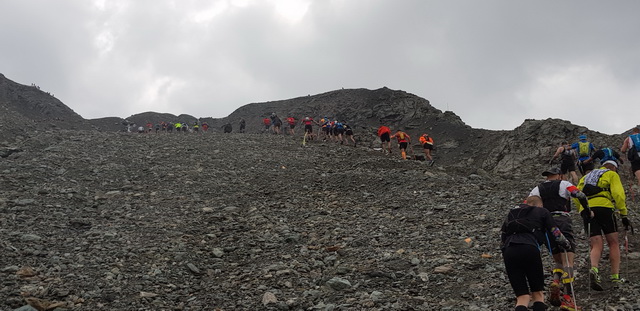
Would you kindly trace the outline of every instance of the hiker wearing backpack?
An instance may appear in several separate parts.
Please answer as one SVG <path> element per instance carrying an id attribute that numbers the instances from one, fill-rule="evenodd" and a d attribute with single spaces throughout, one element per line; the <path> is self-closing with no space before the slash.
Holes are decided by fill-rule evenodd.
<path id="1" fill-rule="evenodd" d="M 623 164 L 623 160 L 621 159 L 620 154 L 610 148 L 606 147 L 600 149 L 593 153 L 593 155 L 588 159 L 584 161 L 583 162 L 588 164 L 593 162 L 597 159 L 599 159 L 601 164 L 605 163 L 607 161 L 614 161 L 614 162 Z"/>
<path id="2" fill-rule="evenodd" d="M 555 158 L 560 157 L 560 169 L 563 175 L 566 176 L 568 172 L 570 176 L 570 180 L 575 186 L 579 179 L 576 172 L 576 156 L 575 152 L 567 142 L 563 141 L 554 154 L 548 164 L 552 164 Z"/>
<path id="3" fill-rule="evenodd" d="M 289 126 L 288 133 L 293 136 L 295 133 L 294 134 L 294 129 L 296 125 L 296 121 L 294 117 L 290 116 L 291 117 L 287 117 L 286 120 Z"/>
<path id="4" fill-rule="evenodd" d="M 354 135 L 353 130 L 350 125 L 348 125 L 345 121 L 344 124 L 344 130 L 345 128 L 344 138 L 345 144 L 348 144 L 349 139 L 350 140 L 354 143 L 353 144 L 355 148 L 357 144 L 355 138 L 354 140 Z"/>
<path id="5" fill-rule="evenodd" d="M 544 271 L 540 251 L 542 245 L 546 245 L 546 238 L 544 234 L 548 233 L 557 246 L 564 249 L 571 249 L 571 244 L 555 224 L 549 211 L 543 207 L 543 200 L 538 196 L 528 196 L 525 204 L 521 204 L 510 210 L 501 228 L 501 249 L 508 278 L 516 297 L 516 311 L 527 311 L 529 303 L 533 300 L 532 310 L 537 311 L 545 311 L 547 307 L 544 302 Z"/>
<path id="6" fill-rule="evenodd" d="M 387 152 L 391 155 L 391 144 L 390 139 L 391 131 L 389 127 L 383 125 L 378 128 L 377 133 L 381 141 L 381 148 L 383 152 Z M 385 147 L 386 144 L 386 149 Z"/>
<path id="7" fill-rule="evenodd" d="M 627 153 L 627 158 L 631 164 L 631 171 L 635 176 L 637 180 L 638 184 L 636 188 L 636 191 L 640 190 L 640 128 L 636 127 L 632 129 L 632 134 L 624 140 L 621 150 L 622 153 Z"/>
<path id="8" fill-rule="evenodd" d="M 271 119 L 267 117 L 263 119 L 263 123 L 265 127 L 263 132 L 268 132 L 271 126 Z"/>
<path id="9" fill-rule="evenodd" d="M 576 150 L 578 157 L 578 168 L 583 176 L 587 174 L 590 171 L 594 169 L 594 163 L 588 163 L 586 164 L 582 162 L 589 159 L 595 150 L 595 148 L 593 144 L 587 141 L 587 135 L 579 135 L 579 141 L 571 145 L 571 148 Z"/>
<path id="10" fill-rule="evenodd" d="M 422 144 L 425 157 L 429 162 L 429 165 L 433 165 L 434 162 L 431 153 L 432 149 L 433 151 L 434 142 L 433 138 L 428 135 L 430 134 L 424 133 L 419 139 L 420 143 Z"/>
<path id="11" fill-rule="evenodd" d="M 395 134 L 390 138 L 396 138 L 398 143 L 402 158 L 406 160 L 407 159 L 406 152 L 408 145 L 409 147 L 410 140 L 410 136 L 406 133 L 400 130 L 397 130 L 396 134 Z"/>
<path id="12" fill-rule="evenodd" d="M 615 210 L 619 212 L 623 224 L 627 230 L 631 225 L 627 217 L 626 199 L 623 185 L 617 172 L 618 166 L 617 162 L 610 160 L 603 163 L 601 168 L 593 170 L 581 178 L 578 188 L 586 194 L 588 199 L 588 205 L 591 210 L 590 217 L 585 217 L 585 230 L 589 233 L 591 246 L 590 259 L 591 266 L 590 273 L 590 287 L 597 291 L 605 290 L 602 286 L 598 268 L 603 249 L 603 234 L 609 249 L 609 259 L 611 268 L 610 280 L 615 287 L 625 281 L 620 275 L 620 248 L 618 238 L 618 228 L 615 214 Z M 588 213 L 584 206 L 581 202 L 577 202 L 578 210 L 582 213 Z"/>
<path id="13" fill-rule="evenodd" d="M 564 310 L 575 310 L 575 303 L 571 297 L 575 297 L 572 288 L 574 277 L 575 240 L 572 228 L 572 221 L 570 213 L 571 207 L 571 198 L 577 198 L 588 211 L 588 203 L 586 195 L 570 182 L 563 179 L 561 170 L 557 167 L 552 167 L 541 174 L 546 177 L 546 180 L 538 185 L 530 192 L 529 196 L 538 196 L 542 199 L 544 208 L 549 211 L 556 225 L 569 242 L 571 247 L 562 249 L 552 242 L 551 245 L 551 252 L 555 265 L 553 271 L 553 281 L 550 287 L 549 301 L 554 306 L 559 306 Z"/>

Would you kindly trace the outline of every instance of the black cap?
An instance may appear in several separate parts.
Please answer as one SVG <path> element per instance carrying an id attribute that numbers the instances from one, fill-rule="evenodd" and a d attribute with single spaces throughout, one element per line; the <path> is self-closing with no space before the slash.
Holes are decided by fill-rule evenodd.
<path id="1" fill-rule="evenodd" d="M 559 167 L 553 167 L 547 170 L 542 173 L 542 176 L 557 175 L 563 174 L 562 173 Z"/>

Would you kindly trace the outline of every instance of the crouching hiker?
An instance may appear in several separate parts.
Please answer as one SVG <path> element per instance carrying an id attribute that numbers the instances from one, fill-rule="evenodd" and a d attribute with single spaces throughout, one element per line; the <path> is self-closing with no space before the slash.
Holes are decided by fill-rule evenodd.
<path id="1" fill-rule="evenodd" d="M 544 302 L 544 276 L 542 260 L 540 254 L 541 245 L 546 244 L 547 239 L 545 234 L 556 242 L 558 246 L 564 249 L 568 249 L 572 246 L 557 227 L 553 220 L 549 211 L 544 208 L 542 199 L 538 196 L 528 196 L 525 204 L 521 204 L 510 210 L 505 221 L 502 225 L 501 232 L 501 247 L 508 279 L 517 297 L 515 311 L 527 311 L 529 303 L 533 300 L 532 311 L 544 311 L 547 307 Z"/>

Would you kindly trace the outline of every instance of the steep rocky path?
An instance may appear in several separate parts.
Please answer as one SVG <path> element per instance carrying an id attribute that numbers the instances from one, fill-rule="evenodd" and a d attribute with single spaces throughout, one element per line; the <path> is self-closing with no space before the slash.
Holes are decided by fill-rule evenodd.
<path id="1" fill-rule="evenodd" d="M 463 167 L 430 167 L 419 161 L 404 161 L 370 150 L 314 141 L 303 147 L 299 138 L 256 134 L 158 135 L 86 132 L 65 132 L 34 135 L 0 161 L 0 310 L 10 310 L 26 305 L 25 298 L 33 297 L 55 303 L 69 310 L 507 310 L 513 301 L 498 249 L 499 226 L 508 208 L 521 201 L 541 178 L 534 176 L 530 178 L 473 174 Z M 628 257 L 631 283 L 621 290 L 595 294 L 588 301 L 584 278 L 577 283 L 579 301 L 590 307 L 584 310 L 629 310 L 640 307 L 637 264 L 639 256 L 634 252 Z M 586 268 L 586 243 L 581 237 L 578 264 Z"/>

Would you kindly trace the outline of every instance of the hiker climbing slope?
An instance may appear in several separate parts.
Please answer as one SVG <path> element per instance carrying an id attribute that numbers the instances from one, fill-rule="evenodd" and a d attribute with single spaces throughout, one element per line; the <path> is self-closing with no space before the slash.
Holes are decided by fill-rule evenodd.
<path id="1" fill-rule="evenodd" d="M 554 154 L 549 162 L 550 165 L 556 157 L 560 157 L 560 168 L 563 175 L 570 174 L 570 180 L 573 184 L 577 184 L 579 179 L 576 173 L 576 160 L 577 158 L 575 152 L 567 142 L 563 141 Z"/>
<path id="2" fill-rule="evenodd" d="M 627 217 L 627 212 L 624 189 L 617 171 L 619 165 L 614 161 L 605 161 L 602 167 L 594 170 L 582 177 L 578 186 L 588 197 L 588 204 L 591 209 L 590 218 L 586 216 L 585 229 L 589 233 L 591 249 L 590 258 L 591 267 L 590 274 L 590 285 L 592 289 L 599 291 L 604 290 L 599 273 L 599 262 L 604 248 L 603 234 L 609 248 L 609 258 L 611 267 L 610 281 L 615 285 L 623 283 L 624 279 L 620 277 L 620 248 L 618 238 L 618 229 L 615 211 L 619 212 L 623 225 L 627 228 L 631 225 Z M 582 203 L 577 202 L 578 209 L 582 213 L 585 207 Z"/>
<path id="3" fill-rule="evenodd" d="M 587 141 L 587 135 L 579 135 L 579 141 L 571 145 L 571 148 L 576 150 L 578 157 L 578 167 L 580 171 L 583 175 L 587 174 L 590 171 L 594 169 L 594 163 L 588 163 L 586 164 L 582 162 L 589 159 L 595 150 L 595 148 L 593 144 Z"/>
<path id="4" fill-rule="evenodd" d="M 624 140 L 621 150 L 622 153 L 627 153 L 627 158 L 631 165 L 631 170 L 635 177 L 637 181 L 636 192 L 640 191 L 640 128 L 636 127 L 632 129 L 632 134 Z"/>
<path id="5" fill-rule="evenodd" d="M 544 208 L 550 212 L 554 221 L 559 229 L 570 243 L 570 247 L 562 249 L 551 241 L 551 251 L 555 265 L 553 271 L 553 281 L 550 287 L 549 299 L 551 304 L 555 306 L 560 306 L 566 310 L 576 309 L 572 297 L 575 297 L 571 289 L 574 278 L 575 238 L 572 228 L 572 221 L 570 213 L 571 209 L 571 198 L 577 198 L 588 212 L 588 204 L 586 195 L 580 191 L 577 187 L 562 178 L 562 171 L 557 167 L 553 167 L 541 173 L 547 179 L 534 188 L 529 195 L 532 196 L 541 196 Z"/>
<path id="6" fill-rule="evenodd" d="M 431 150 L 432 151 L 434 146 L 434 142 L 433 138 L 428 135 L 430 134 L 424 133 L 419 139 L 420 143 L 422 144 L 424 153 L 427 160 L 430 161 L 429 165 L 433 165 L 433 158 L 431 154 Z"/>
<path id="7" fill-rule="evenodd" d="M 568 249 L 572 246 L 556 226 L 548 210 L 542 207 L 543 203 L 541 198 L 536 196 L 528 196 L 526 204 L 522 204 L 510 210 L 501 228 L 501 248 L 508 278 L 516 297 L 516 311 L 527 311 L 531 298 L 533 302 L 533 311 L 544 311 L 547 307 L 544 302 L 544 276 L 542 260 L 540 254 L 541 245 L 546 245 L 545 232 L 549 234 L 560 248 Z"/>
<path id="8" fill-rule="evenodd" d="M 406 160 L 407 159 L 406 152 L 410 142 L 410 136 L 406 133 L 400 130 L 399 130 L 390 138 L 396 138 L 398 143 L 402 158 Z"/>
<path id="9" fill-rule="evenodd" d="M 388 152 L 390 155 L 391 151 L 391 131 L 389 127 L 383 125 L 378 128 L 377 133 L 381 141 L 381 147 L 383 151 L 384 152 Z"/>

